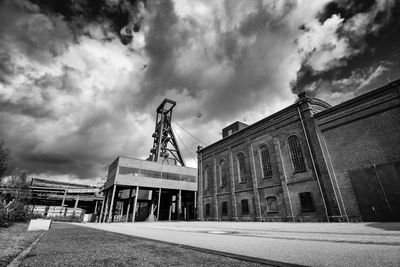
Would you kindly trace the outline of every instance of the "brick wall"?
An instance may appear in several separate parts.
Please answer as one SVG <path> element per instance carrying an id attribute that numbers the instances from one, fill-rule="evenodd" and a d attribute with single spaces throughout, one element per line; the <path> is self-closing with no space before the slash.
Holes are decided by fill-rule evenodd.
<path id="1" fill-rule="evenodd" d="M 297 111 L 298 107 L 294 106 L 283 114 L 283 118 L 272 127 L 267 126 L 272 121 L 265 121 L 265 125 L 261 125 L 259 130 L 252 132 L 252 126 L 238 133 L 242 136 L 236 139 L 232 136 L 223 139 L 223 144 L 215 145 L 201 152 L 202 164 L 203 174 L 207 165 L 213 170 L 213 179 L 210 179 L 208 189 L 199 198 L 203 197 L 203 214 L 205 214 L 206 204 L 212 205 L 210 216 L 204 218 L 210 220 L 234 220 L 237 212 L 237 219 L 241 221 L 253 221 L 257 220 L 270 221 L 291 221 L 292 209 L 297 221 L 308 221 L 317 220 L 321 221 L 326 218 L 324 206 L 316 178 L 312 168 L 311 155 L 308 150 L 305 135 Z M 294 172 L 287 139 L 291 134 L 299 137 L 307 168 L 306 172 L 298 173 Z M 263 145 L 267 146 L 269 150 L 272 170 L 272 177 L 264 177 L 261 164 L 259 148 Z M 301 211 L 299 196 L 303 192 L 311 192 L 315 201 L 316 211 L 305 213 Z M 228 165 L 229 173 L 226 187 L 220 187 L 218 166 L 222 158 Z M 246 161 L 246 182 L 240 182 L 236 157 L 238 153 L 244 153 Z M 277 210 L 270 211 L 267 204 L 267 197 L 276 197 Z M 243 199 L 248 199 L 249 214 L 242 214 L 242 203 Z M 228 215 L 222 216 L 222 202 L 228 202 Z"/>
<path id="2" fill-rule="evenodd" d="M 379 89 L 357 99 L 352 100 L 351 103 L 341 105 L 329 112 L 324 112 L 316 116 L 322 133 L 322 145 L 325 146 L 325 155 L 331 165 L 339 197 L 344 204 L 344 211 L 352 221 L 360 219 L 360 212 L 348 174 L 350 170 L 381 164 L 400 161 L 400 111 L 399 86 Z"/>

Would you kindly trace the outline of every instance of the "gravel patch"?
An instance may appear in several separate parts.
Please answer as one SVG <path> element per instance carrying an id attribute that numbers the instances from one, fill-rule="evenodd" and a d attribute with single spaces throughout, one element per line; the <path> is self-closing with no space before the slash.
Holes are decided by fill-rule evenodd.
<path id="1" fill-rule="evenodd" d="M 51 228 L 41 239 L 31 251 L 20 266 L 231 266 L 266 266 L 264 265 L 206 253 L 154 241 L 149 241 L 135 238 L 135 237 L 67 224 L 54 222 Z"/>

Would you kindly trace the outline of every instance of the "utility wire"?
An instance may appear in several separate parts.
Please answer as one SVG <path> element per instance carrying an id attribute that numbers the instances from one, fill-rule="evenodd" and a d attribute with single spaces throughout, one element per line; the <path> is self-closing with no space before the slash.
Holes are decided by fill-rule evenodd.
<path id="1" fill-rule="evenodd" d="M 172 127 L 172 130 L 174 133 L 178 138 L 183 145 L 190 155 L 195 161 L 196 162 L 197 162 L 196 158 L 192 155 L 190 151 L 180 137 L 174 129 Z"/>
<path id="2" fill-rule="evenodd" d="M 180 125 L 174 120 L 173 121 L 174 123 L 187 133 L 202 144 L 202 145 L 206 145 L 205 143 L 195 136 L 193 135 L 189 132 L 183 127 Z"/>

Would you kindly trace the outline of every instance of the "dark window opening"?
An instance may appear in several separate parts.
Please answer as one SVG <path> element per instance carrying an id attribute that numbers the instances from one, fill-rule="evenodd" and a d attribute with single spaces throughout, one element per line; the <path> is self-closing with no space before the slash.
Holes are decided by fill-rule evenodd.
<path id="1" fill-rule="evenodd" d="M 222 216 L 227 216 L 228 214 L 228 203 L 226 202 L 222 202 Z"/>
<path id="2" fill-rule="evenodd" d="M 207 217 L 210 216 L 210 204 L 206 204 L 205 207 L 206 209 L 205 214 Z"/>
<path id="3" fill-rule="evenodd" d="M 312 194 L 311 192 L 305 192 L 299 194 L 301 206 L 303 212 L 315 211 L 315 207 L 313 199 Z"/>
<path id="4" fill-rule="evenodd" d="M 266 198 L 267 204 L 267 212 L 270 213 L 275 213 L 279 211 L 277 200 L 277 198 L 275 197 L 268 197 Z"/>
<path id="5" fill-rule="evenodd" d="M 271 164 L 269 151 L 267 147 L 266 146 L 262 146 L 260 149 L 260 157 L 263 174 L 263 175 L 264 178 L 268 178 L 272 177 L 272 168 Z"/>
<path id="6" fill-rule="evenodd" d="M 244 200 L 241 200 L 242 211 L 242 215 L 249 215 L 249 209 L 248 200 L 246 199 L 242 199 Z"/>
<path id="7" fill-rule="evenodd" d="M 304 158 L 300 142 L 298 137 L 294 135 L 293 135 L 288 138 L 290 153 L 295 173 L 305 172 L 306 171 L 306 167 Z"/>

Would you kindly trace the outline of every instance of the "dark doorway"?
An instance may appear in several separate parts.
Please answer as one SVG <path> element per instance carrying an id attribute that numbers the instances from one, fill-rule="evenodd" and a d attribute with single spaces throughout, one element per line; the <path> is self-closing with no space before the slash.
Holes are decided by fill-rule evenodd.
<path id="1" fill-rule="evenodd" d="M 348 172 L 359 206 L 362 218 L 365 221 L 400 221 L 400 162 L 383 164 L 360 169 L 352 170 Z"/>

